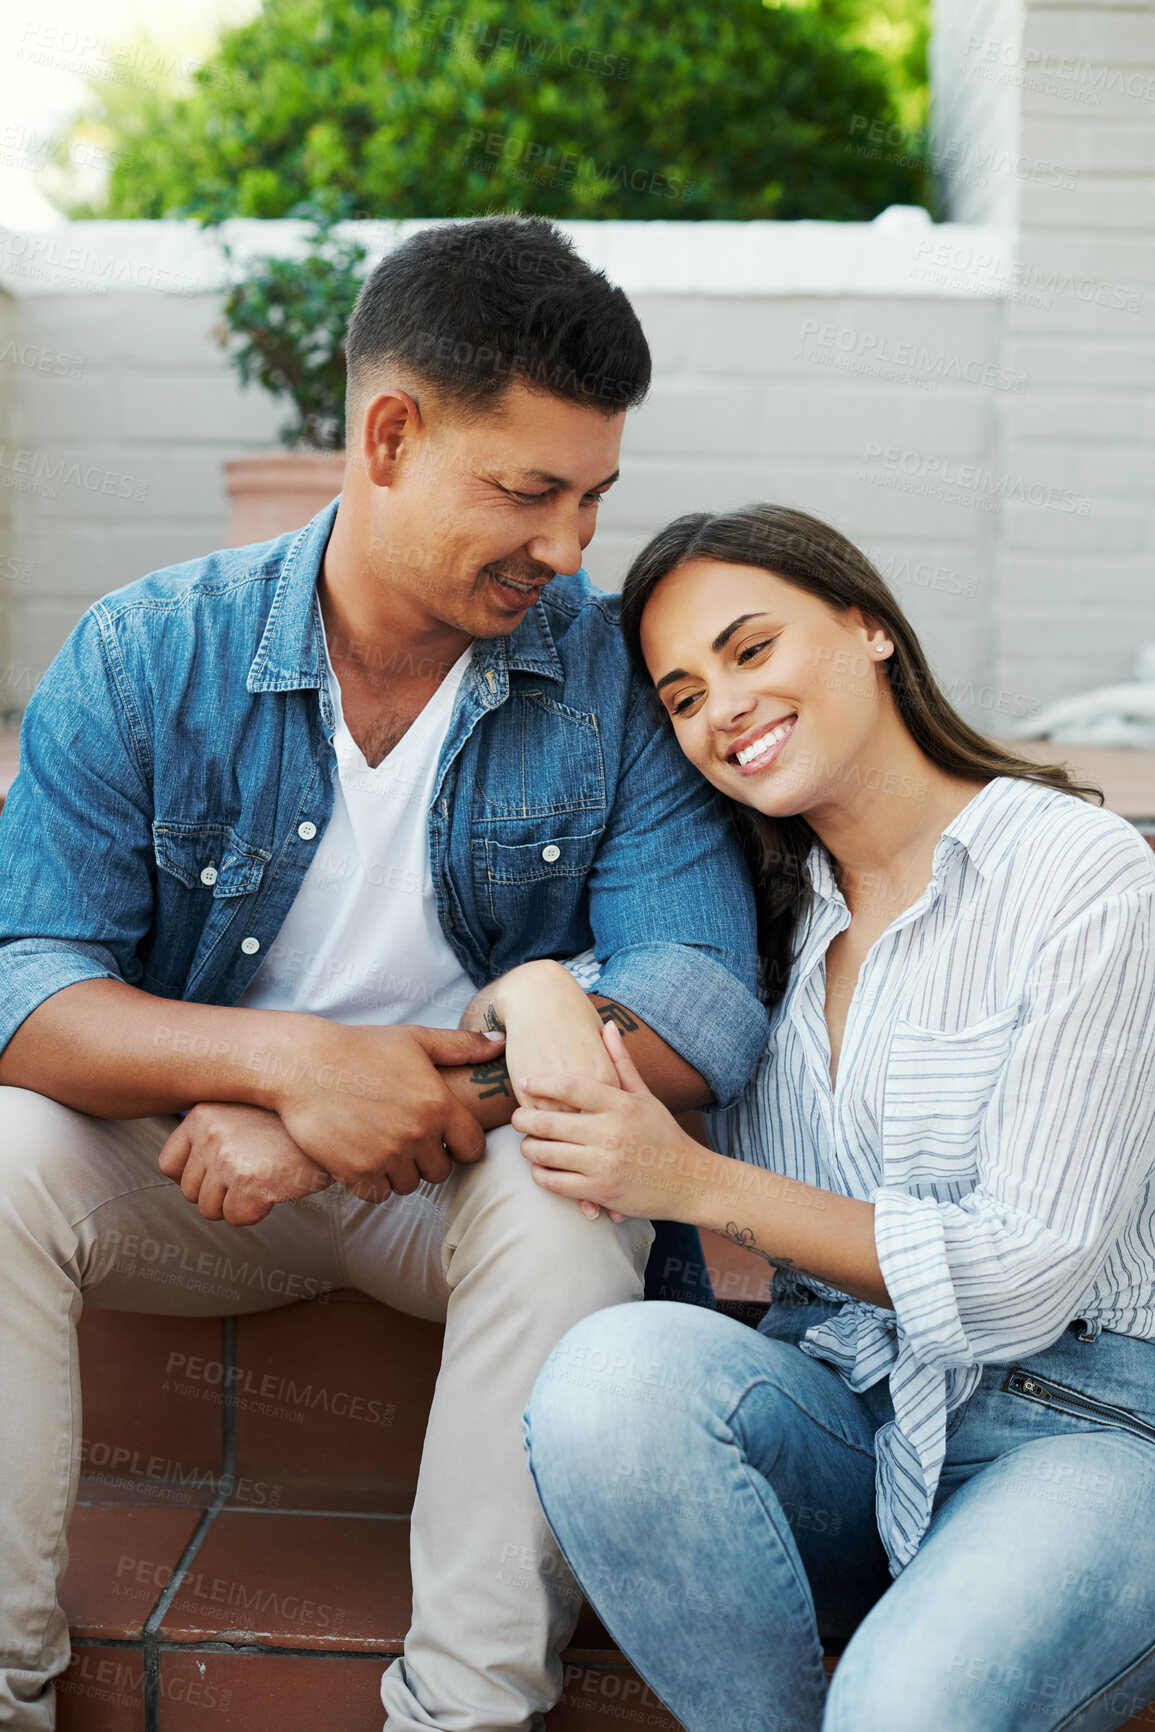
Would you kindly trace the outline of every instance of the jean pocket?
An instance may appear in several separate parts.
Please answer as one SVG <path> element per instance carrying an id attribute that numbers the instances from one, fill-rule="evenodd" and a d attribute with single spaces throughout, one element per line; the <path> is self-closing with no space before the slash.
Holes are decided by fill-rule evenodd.
<path id="1" fill-rule="evenodd" d="M 1101 1401 L 1049 1378 L 1020 1367 L 1012 1367 L 1001 1386 L 1004 1392 L 1035 1403 L 1070 1418 L 1122 1430 L 1155 1445 L 1155 1426 L 1140 1417 L 1129 1409 Z"/>

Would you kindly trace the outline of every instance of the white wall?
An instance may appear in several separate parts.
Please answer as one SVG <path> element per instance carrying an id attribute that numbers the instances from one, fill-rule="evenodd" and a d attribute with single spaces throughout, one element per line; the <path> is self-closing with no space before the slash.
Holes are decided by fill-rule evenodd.
<path id="1" fill-rule="evenodd" d="M 964 291 L 944 289 L 919 262 L 933 243 L 994 257 L 1010 243 L 992 230 L 933 226 L 919 213 L 896 212 L 876 224 L 572 224 L 577 243 L 632 294 L 654 349 L 656 385 L 628 426 L 622 482 L 607 502 L 588 563 L 599 583 L 616 588 L 632 553 L 669 518 L 683 511 L 777 498 L 826 516 L 866 543 L 892 577 L 963 707 L 990 680 L 994 519 L 979 511 L 941 504 L 896 467 L 912 453 L 944 453 L 948 463 L 980 465 L 994 438 L 1002 392 L 991 384 L 1003 309 L 978 271 Z M 54 237 L 9 235 L 0 254 L 14 298 L 8 303 L 24 360 L 4 372 L 13 419 L 0 458 L 12 512 L 12 545 L 27 581 L 7 589 L 14 658 L 28 690 L 91 599 L 156 567 L 210 550 L 226 536 L 221 457 L 270 444 L 285 411 L 257 391 L 241 390 L 211 332 L 219 311 L 220 258 L 205 236 L 180 224 L 80 224 Z M 297 224 L 235 224 L 238 247 L 291 248 L 300 236 Z M 412 225 L 362 225 L 375 251 L 394 244 Z M 978 720 L 994 715 L 993 687 L 978 705 Z M 1019 711 L 1042 693 L 1015 697 Z"/>
<path id="2" fill-rule="evenodd" d="M 16 697 L 10 664 L 9 628 L 12 612 L 11 601 L 12 585 L 17 572 L 11 551 L 11 493 L 0 475 L 0 715 L 26 700 Z M 14 407 L 13 363 L 5 359 L 10 346 L 14 349 L 15 307 L 9 295 L 0 293 L 0 445 L 7 445 L 11 439 L 10 423 Z"/>

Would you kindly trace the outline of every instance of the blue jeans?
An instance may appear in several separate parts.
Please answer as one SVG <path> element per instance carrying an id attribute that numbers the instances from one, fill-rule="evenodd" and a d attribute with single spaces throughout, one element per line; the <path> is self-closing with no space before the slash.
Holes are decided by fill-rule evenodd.
<path id="1" fill-rule="evenodd" d="M 619 1646 L 689 1732 L 1052 1732 L 1106 1732 L 1142 1712 L 1155 1694 L 1155 1344 L 1074 1323 L 1053 1346 L 1020 1362 L 987 1366 L 972 1399 L 948 1418 L 947 1458 L 929 1530 L 914 1561 L 892 1582 L 874 1518 L 874 1433 L 892 1414 L 886 1382 L 854 1395 L 834 1370 L 798 1350 L 797 1338 L 834 1308 L 816 1301 L 772 1306 L 758 1331 L 697 1307 L 664 1303 L 614 1307 L 591 1315 L 567 1334 L 542 1370 L 525 1417 L 530 1466 L 545 1513 L 572 1570 Z M 822 1664 L 822 1639 L 852 1637 L 828 1689 Z"/>

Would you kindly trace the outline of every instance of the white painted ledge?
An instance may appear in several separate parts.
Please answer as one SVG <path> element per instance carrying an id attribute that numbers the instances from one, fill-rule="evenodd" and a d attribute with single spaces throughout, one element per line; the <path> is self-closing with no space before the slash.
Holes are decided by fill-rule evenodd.
<path id="1" fill-rule="evenodd" d="M 578 221 L 560 224 L 587 258 L 631 295 L 709 296 L 876 295 L 911 297 L 1000 298 L 1012 285 L 1016 238 L 1011 230 L 968 224 L 935 224 L 917 207 L 892 207 L 871 223 L 793 222 Z M 196 295 L 217 292 L 246 257 L 265 252 L 289 256 L 303 247 L 308 226 L 296 220 L 233 219 L 222 230 L 235 256 L 231 269 L 216 236 L 187 221 L 92 221 L 46 230 L 0 230 L 0 290 L 16 297 L 92 295 L 126 292 Z M 352 222 L 340 230 L 363 240 L 375 260 L 428 221 Z"/>

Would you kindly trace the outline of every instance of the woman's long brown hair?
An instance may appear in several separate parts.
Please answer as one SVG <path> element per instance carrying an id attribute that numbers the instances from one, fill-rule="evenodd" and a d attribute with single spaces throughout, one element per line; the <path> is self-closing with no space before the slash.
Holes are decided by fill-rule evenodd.
<path id="1" fill-rule="evenodd" d="M 895 648 L 882 666 L 897 712 L 914 741 L 931 762 L 947 774 L 978 781 L 1011 776 L 1102 803 L 1101 790 L 1075 781 L 1066 766 L 1022 759 L 971 728 L 952 707 L 936 681 L 914 631 L 890 588 L 866 556 L 834 528 L 800 511 L 774 505 L 755 505 L 723 514 L 695 513 L 681 516 L 659 532 L 633 561 L 622 589 L 621 625 L 631 660 L 644 679 L 651 680 L 641 650 L 641 619 L 646 604 L 660 580 L 691 560 L 704 559 L 762 568 L 841 612 L 854 608 L 884 629 Z M 735 800 L 726 799 L 756 887 L 762 994 L 771 1006 L 783 996 L 793 959 L 796 927 L 811 897 L 805 861 L 817 837 L 803 816 L 773 819 Z M 670 726 L 665 706 L 655 705 L 662 722 Z"/>

